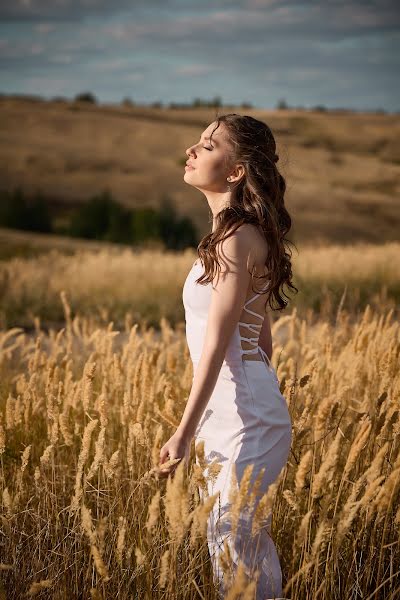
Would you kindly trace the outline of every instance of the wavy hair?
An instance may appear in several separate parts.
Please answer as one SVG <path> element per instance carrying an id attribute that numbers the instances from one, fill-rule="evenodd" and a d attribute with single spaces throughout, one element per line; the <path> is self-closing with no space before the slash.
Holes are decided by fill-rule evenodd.
<path id="1" fill-rule="evenodd" d="M 200 284 L 211 283 L 216 273 L 216 269 L 222 270 L 217 255 L 217 244 L 231 235 L 243 223 L 255 224 L 265 237 L 268 245 L 268 254 L 266 260 L 267 274 L 259 276 L 255 275 L 253 265 L 251 276 L 253 293 L 253 280 L 267 277 L 269 282 L 268 293 L 265 309 L 269 303 L 271 310 L 283 310 L 288 304 L 289 297 L 283 290 L 284 285 L 298 293 L 292 282 L 291 250 L 289 244 L 295 245 L 285 237 L 291 227 L 291 218 L 284 204 L 286 184 L 276 165 L 279 158 L 276 152 L 276 145 L 274 137 L 270 129 L 265 123 L 250 116 L 231 113 L 216 117 L 216 125 L 210 137 L 222 123 L 228 135 L 232 151 L 227 155 L 226 164 L 232 159 L 232 164 L 239 163 L 243 165 L 245 173 L 232 190 L 232 202 L 215 216 L 216 225 L 215 230 L 203 237 L 197 247 L 198 254 L 204 267 L 204 273 L 195 281 Z"/>

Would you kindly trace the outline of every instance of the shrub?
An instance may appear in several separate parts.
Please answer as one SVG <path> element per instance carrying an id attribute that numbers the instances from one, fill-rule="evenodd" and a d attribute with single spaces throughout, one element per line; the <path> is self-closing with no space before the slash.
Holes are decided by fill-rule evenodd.
<path id="1" fill-rule="evenodd" d="M 132 211 L 131 220 L 132 241 L 139 244 L 145 240 L 150 238 L 153 239 L 160 239 L 160 215 L 152 207 L 145 207 L 143 208 L 139 208 Z"/>
<path id="2" fill-rule="evenodd" d="M 90 92 L 84 92 L 79 94 L 75 96 L 75 101 L 81 102 L 85 102 L 95 104 L 97 104 L 97 100 L 95 96 L 95 95 Z"/>
<path id="3" fill-rule="evenodd" d="M 111 193 L 107 189 L 100 194 L 93 197 L 86 203 L 77 210 L 71 219 L 67 234 L 77 237 L 81 237 L 90 239 L 105 240 L 113 242 L 129 243 L 131 240 L 131 235 L 129 217 L 129 211 L 113 200 Z"/>
<path id="4" fill-rule="evenodd" d="M 185 217 L 181 219 L 178 219 L 173 204 L 168 196 L 164 196 L 161 201 L 160 218 L 160 234 L 167 248 L 171 249 L 180 250 L 188 246 L 197 246 L 197 237 L 196 228 L 189 218 Z"/>
<path id="5" fill-rule="evenodd" d="M 52 231 L 51 219 L 48 204 L 43 197 L 40 192 L 36 192 L 35 198 L 27 199 L 24 195 L 22 189 L 19 187 L 12 192 L 5 192 L 1 199 L 0 210 L 0 225 L 4 227 L 47 233 Z"/>

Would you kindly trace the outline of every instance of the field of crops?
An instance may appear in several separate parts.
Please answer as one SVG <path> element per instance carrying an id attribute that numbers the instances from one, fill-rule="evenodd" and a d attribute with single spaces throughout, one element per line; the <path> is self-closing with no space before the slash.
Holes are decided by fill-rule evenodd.
<path id="1" fill-rule="evenodd" d="M 0 469 L 2 505 L 0 559 L 2 598 L 9 600 L 30 596 L 57 600 L 67 598 L 136 598 L 217 599 L 205 538 L 206 519 L 215 497 L 200 501 L 198 489 L 218 471 L 218 461 L 206 468 L 201 445 L 193 444 L 188 472 L 179 464 L 172 479 L 158 477 L 159 450 L 177 427 L 192 383 L 192 368 L 185 338 L 181 295 L 183 281 L 196 255 L 190 252 L 180 255 L 110 249 L 96 252 L 83 250 L 75 254 L 45 253 L 33 258 L 13 258 L 0 263 L 3 328 L 0 333 Z M 272 509 L 272 533 L 282 565 L 285 596 L 294 600 L 394 600 L 400 596 L 400 492 L 400 402 L 399 243 L 380 246 L 335 247 L 302 250 L 295 259 L 299 294 L 284 314 L 273 315 L 274 363 L 293 423 L 293 444 L 287 465 L 260 504 L 253 533 Z M 231 589 L 227 598 L 253 598 L 255 580 L 246 580 L 241 567 L 232 580 L 229 554 L 224 554 L 224 571 Z M 254 498 L 246 476 L 233 492 L 236 517 Z"/>
<path id="2" fill-rule="evenodd" d="M 184 320 L 184 311 L 181 297 L 184 280 L 197 255 L 194 249 L 179 253 L 150 250 L 134 251 L 130 247 L 109 246 L 102 248 L 72 248 L 68 251 L 56 249 L 33 256 L 16 256 L 0 262 L 0 323 L 3 328 L 16 326 L 33 327 L 35 318 L 39 316 L 44 327 L 52 325 L 58 328 L 64 324 L 64 310 L 60 294 L 65 291 L 74 315 L 84 316 L 104 326 L 111 320 L 120 327 L 128 317 L 133 323 L 145 319 L 149 325 L 159 328 L 159 320 L 164 316 L 174 327 Z M 398 307 L 400 302 L 400 242 L 388 242 L 381 245 L 361 243 L 344 247 L 339 245 L 321 246 L 300 246 L 293 250 L 293 269 L 299 293 L 292 297 L 292 302 L 284 314 L 289 314 L 295 306 L 301 315 L 311 319 L 310 310 L 318 317 L 334 317 L 340 304 L 353 315 L 361 312 L 368 304 L 379 311 Z M 277 317 L 277 313 L 272 313 L 272 321 Z"/>

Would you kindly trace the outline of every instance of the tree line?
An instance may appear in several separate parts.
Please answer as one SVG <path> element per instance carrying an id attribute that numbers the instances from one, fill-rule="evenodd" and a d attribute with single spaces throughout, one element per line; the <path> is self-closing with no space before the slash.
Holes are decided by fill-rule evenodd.
<path id="1" fill-rule="evenodd" d="M 119 243 L 139 245 L 149 240 L 161 241 L 167 249 L 181 250 L 189 246 L 196 247 L 198 243 L 196 227 L 188 217 L 181 218 L 177 215 L 173 204 L 168 196 L 163 196 L 159 210 L 149 207 L 127 208 L 116 201 L 109 190 L 105 190 L 70 211 L 61 224 L 56 222 L 49 203 L 39 191 L 31 199 L 25 196 L 20 187 L 11 192 L 3 192 L 0 201 L 0 226 L 34 232 L 53 233 L 87 239 Z"/>

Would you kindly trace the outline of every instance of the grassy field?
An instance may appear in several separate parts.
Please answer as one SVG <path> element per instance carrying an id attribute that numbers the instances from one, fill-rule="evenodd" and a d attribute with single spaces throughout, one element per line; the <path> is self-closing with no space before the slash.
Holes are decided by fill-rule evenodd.
<path id="1" fill-rule="evenodd" d="M 175 327 L 185 319 L 182 301 L 182 287 L 187 274 L 198 255 L 194 249 L 179 253 L 161 251 L 157 248 L 136 250 L 126 247 L 72 241 L 67 238 L 57 238 L 55 244 L 53 236 L 30 235 L 2 230 L 0 234 L 0 247 L 14 247 L 17 256 L 0 260 L 0 325 L 4 328 L 16 326 L 33 327 L 37 316 L 45 327 L 62 327 L 64 320 L 64 310 L 60 294 L 64 290 L 75 315 L 84 316 L 104 326 L 110 319 L 120 328 L 128 317 L 133 322 L 144 320 L 150 325 L 160 330 L 160 319 L 165 318 Z M 290 313 L 294 308 L 311 323 L 321 318 L 334 319 L 339 306 L 356 315 L 369 304 L 379 312 L 393 308 L 397 314 L 400 298 L 400 243 L 390 242 L 380 245 L 362 243 L 345 246 L 298 246 L 298 251 L 293 250 L 293 269 L 298 292 L 282 315 Z M 277 319 L 279 312 L 271 313 L 272 320 Z"/>
<path id="2" fill-rule="evenodd" d="M 9 191 L 19 184 L 28 195 L 40 189 L 60 213 L 106 188 L 110 189 L 117 200 L 128 206 L 158 206 L 164 193 L 171 197 L 179 214 L 192 218 L 202 236 L 209 230 L 208 208 L 202 195 L 183 181 L 186 148 L 198 140 L 201 132 L 215 117 L 215 109 L 172 110 L 141 107 L 99 106 L 69 102 L 34 102 L 0 97 L 0 165 L 1 187 Z M 268 123 L 276 136 L 280 158 L 278 165 L 286 179 L 288 188 L 286 202 L 294 222 L 292 237 L 296 242 L 323 242 L 350 243 L 361 241 L 378 243 L 398 239 L 400 163 L 399 135 L 400 131 L 400 116 L 368 113 L 315 112 L 288 110 L 221 109 L 220 112 L 237 112 L 251 115 Z"/>
<path id="3" fill-rule="evenodd" d="M 212 496 L 200 501 L 197 488 L 220 469 L 217 461 L 206 467 L 202 445 L 193 446 L 188 472 L 180 464 L 171 480 L 160 479 L 157 472 L 160 448 L 175 430 L 191 387 L 192 371 L 184 334 L 163 321 L 160 337 L 151 330 L 127 323 L 125 329 L 118 334 L 111 323 L 99 329 L 88 319 L 70 319 L 66 305 L 66 328 L 57 333 L 38 331 L 33 336 L 16 329 L 0 333 L 0 466 L 2 505 L 0 554 L 2 595 L 9 600 L 35 595 L 54 600 L 69 598 L 133 598 L 216 599 L 205 538 L 206 517 L 216 498 Z M 289 460 L 277 482 L 262 499 L 254 523 L 254 535 L 272 509 L 272 533 L 281 559 L 285 596 L 292 600 L 375 599 L 396 600 L 400 593 L 400 552 L 398 535 L 400 516 L 399 324 L 390 312 L 379 314 L 368 308 L 354 320 L 342 311 L 334 325 L 321 319 L 312 328 L 294 312 L 274 322 L 273 337 L 279 340 L 279 329 L 287 328 L 285 345 L 275 345 L 273 360 L 293 423 L 293 441 Z M 226 553 L 224 567 L 232 598 L 253 598 L 254 580 L 247 581 L 240 567 L 236 579 L 230 578 L 230 558 Z M 232 489 L 237 515 L 252 503 L 254 488 L 246 489 L 246 478 Z"/>

